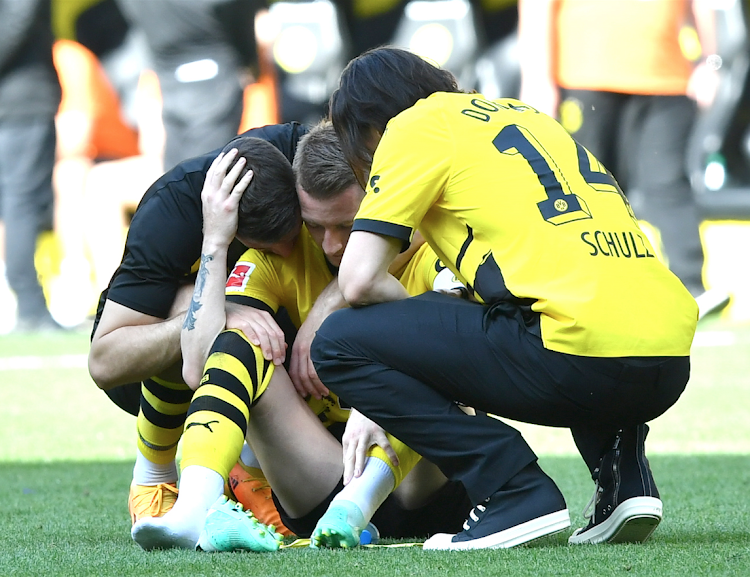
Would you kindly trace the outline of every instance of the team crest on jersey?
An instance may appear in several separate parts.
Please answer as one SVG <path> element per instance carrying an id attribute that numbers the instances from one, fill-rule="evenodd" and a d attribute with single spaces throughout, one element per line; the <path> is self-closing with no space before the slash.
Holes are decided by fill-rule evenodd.
<path id="1" fill-rule="evenodd" d="M 244 290 L 250 277 L 256 266 L 254 263 L 239 261 L 235 265 L 227 280 L 226 287 L 227 291 Z"/>

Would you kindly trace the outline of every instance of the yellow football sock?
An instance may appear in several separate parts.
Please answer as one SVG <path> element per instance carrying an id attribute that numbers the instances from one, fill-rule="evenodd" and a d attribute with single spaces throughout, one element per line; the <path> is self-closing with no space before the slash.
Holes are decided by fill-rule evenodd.
<path id="1" fill-rule="evenodd" d="M 247 430 L 250 409 L 267 387 L 273 374 L 274 364 L 264 359 L 260 348 L 250 343 L 241 331 L 229 330 L 221 333 L 217 339 L 206 363 L 203 378 L 190 406 L 185 427 L 181 470 L 193 464 L 209 468 L 222 475 L 225 481 L 239 457 Z"/>
<path id="2" fill-rule="evenodd" d="M 172 383 L 155 377 L 144 381 L 141 390 L 141 406 L 137 420 L 138 446 L 140 453 L 150 461 L 159 464 L 167 464 L 174 461 L 193 392 L 185 383 Z"/>
<path id="3" fill-rule="evenodd" d="M 420 460 L 421 456 L 392 435 L 387 434 L 387 437 L 398 457 L 399 463 L 397 467 L 393 465 L 383 449 L 377 445 L 370 448 L 367 453 L 368 457 L 373 457 L 383 461 L 391 470 L 394 476 L 395 482 L 393 490 L 397 488 L 406 476 Z"/>

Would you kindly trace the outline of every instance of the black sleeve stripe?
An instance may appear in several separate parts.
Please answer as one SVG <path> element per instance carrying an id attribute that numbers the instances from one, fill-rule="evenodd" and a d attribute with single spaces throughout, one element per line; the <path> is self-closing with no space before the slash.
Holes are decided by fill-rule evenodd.
<path id="1" fill-rule="evenodd" d="M 219 414 L 234 422 L 242 432 L 246 436 L 248 423 L 244 415 L 240 410 L 224 400 L 209 396 L 198 396 L 192 403 L 188 412 L 188 416 L 200 411 L 206 411 Z"/>
<path id="2" fill-rule="evenodd" d="M 370 219 L 356 219 L 353 224 L 352 231 L 363 231 L 386 236 L 393 237 L 402 241 L 402 252 L 409 247 L 413 229 L 407 226 Z"/>
<path id="3" fill-rule="evenodd" d="M 268 305 L 262 301 L 248 296 L 236 294 L 227 295 L 226 300 L 233 303 L 247 306 L 268 312 L 272 315 L 276 314 L 274 310 Z"/>

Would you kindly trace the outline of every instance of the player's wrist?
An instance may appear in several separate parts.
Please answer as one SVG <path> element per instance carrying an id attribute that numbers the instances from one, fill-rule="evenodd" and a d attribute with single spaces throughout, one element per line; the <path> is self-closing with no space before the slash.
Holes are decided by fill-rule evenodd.
<path id="1" fill-rule="evenodd" d="M 228 248 L 231 243 L 231 239 L 229 240 L 218 237 L 205 237 L 202 246 L 202 255 L 212 255 L 215 261 L 217 255 L 220 256 L 228 252 Z"/>

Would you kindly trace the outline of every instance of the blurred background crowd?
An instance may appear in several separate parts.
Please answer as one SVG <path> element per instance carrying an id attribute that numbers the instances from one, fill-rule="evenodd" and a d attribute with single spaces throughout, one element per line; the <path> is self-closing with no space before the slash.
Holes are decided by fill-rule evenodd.
<path id="1" fill-rule="evenodd" d="M 740 320 L 750 320 L 750 279 L 745 263 L 750 235 L 750 1 L 743 0 L 0 0 L 0 332 L 40 332 L 84 325 L 121 258 L 129 219 L 150 183 L 181 160 L 222 146 L 235 134 L 256 126 L 293 120 L 312 125 L 325 115 L 328 98 L 348 60 L 368 49 L 385 43 L 407 48 L 454 72 L 463 88 L 472 88 L 489 98 L 518 97 L 555 118 L 614 173 L 663 258 L 697 298 L 733 298 L 724 313 Z"/>

